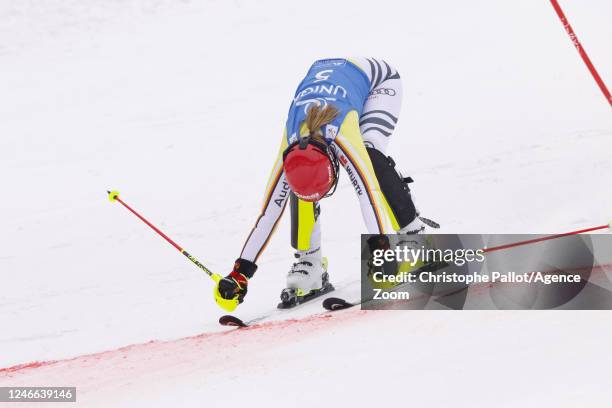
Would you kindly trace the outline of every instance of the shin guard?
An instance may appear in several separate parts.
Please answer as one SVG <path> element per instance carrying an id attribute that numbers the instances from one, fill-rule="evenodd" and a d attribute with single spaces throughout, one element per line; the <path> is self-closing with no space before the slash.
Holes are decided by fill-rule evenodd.
<path id="1" fill-rule="evenodd" d="M 408 184 L 414 181 L 409 177 L 403 178 L 395 168 L 395 163 L 391 157 L 386 156 L 378 150 L 373 148 L 367 147 L 367 151 L 371 161 L 382 192 L 400 228 L 404 227 L 411 223 L 417 215 L 417 212 L 411 196 Z"/>

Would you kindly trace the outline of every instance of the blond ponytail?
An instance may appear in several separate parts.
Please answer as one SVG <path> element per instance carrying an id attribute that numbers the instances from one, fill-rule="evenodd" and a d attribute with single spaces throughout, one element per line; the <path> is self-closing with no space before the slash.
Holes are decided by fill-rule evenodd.
<path id="1" fill-rule="evenodd" d="M 324 137 L 321 128 L 321 127 L 329 123 L 337 117 L 339 112 L 337 108 L 332 105 L 326 105 L 323 107 L 313 104 L 309 109 L 307 113 L 306 122 L 306 126 L 312 136 Z"/>

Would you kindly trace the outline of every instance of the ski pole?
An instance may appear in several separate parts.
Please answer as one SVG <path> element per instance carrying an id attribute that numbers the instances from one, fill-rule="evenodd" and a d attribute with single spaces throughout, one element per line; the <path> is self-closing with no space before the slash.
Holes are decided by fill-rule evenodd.
<path id="1" fill-rule="evenodd" d="M 605 229 L 612 229 L 612 219 L 608 224 L 579 230 L 558 234 L 551 235 L 543 237 L 517 242 L 498 246 L 489 248 L 483 248 L 484 253 L 491 252 L 521 246 L 544 241 L 555 239 L 567 236 L 573 235 Z"/>
<path id="2" fill-rule="evenodd" d="M 109 200 L 113 202 L 117 201 L 130 211 L 161 236 L 198 267 L 202 270 L 217 284 L 222 278 L 221 276 L 211 271 L 170 238 L 146 219 L 128 205 L 124 201 L 119 198 L 119 191 L 107 191 Z"/>
<path id="3" fill-rule="evenodd" d="M 571 40 L 598 86 L 608 102 L 612 107 L 612 96 L 590 59 L 571 26 L 557 0 L 550 0 L 553 7 Z"/>

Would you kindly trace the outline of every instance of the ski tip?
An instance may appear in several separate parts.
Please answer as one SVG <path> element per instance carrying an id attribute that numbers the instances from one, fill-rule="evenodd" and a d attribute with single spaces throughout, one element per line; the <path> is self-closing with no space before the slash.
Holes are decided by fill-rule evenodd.
<path id="1" fill-rule="evenodd" d="M 230 315 L 224 315 L 219 318 L 219 323 L 224 326 L 243 327 L 247 327 L 249 326 L 240 319 L 234 316 Z"/>
<path id="2" fill-rule="evenodd" d="M 352 307 L 354 305 L 341 298 L 330 297 L 330 298 L 325 299 L 323 302 L 323 307 L 328 310 L 333 311 L 345 309 Z"/>

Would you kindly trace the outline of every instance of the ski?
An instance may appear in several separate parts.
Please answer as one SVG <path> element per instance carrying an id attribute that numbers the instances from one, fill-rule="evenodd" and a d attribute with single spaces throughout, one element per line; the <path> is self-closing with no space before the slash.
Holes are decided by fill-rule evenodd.
<path id="1" fill-rule="evenodd" d="M 248 327 L 248 325 L 244 321 L 239 318 L 232 315 L 224 315 L 219 318 L 219 323 L 224 326 L 241 327 Z"/>
<path id="2" fill-rule="evenodd" d="M 222 326 L 242 328 L 248 327 L 272 316 L 275 314 L 274 311 L 263 315 L 253 318 L 249 320 L 245 321 L 233 315 L 224 315 L 219 318 L 219 322 Z"/>
<path id="3" fill-rule="evenodd" d="M 372 301 L 372 297 L 362 298 L 355 302 L 350 302 L 341 298 L 331 297 L 326 299 L 322 302 L 322 306 L 329 311 L 337 311 L 347 309 L 356 306 Z M 441 262 L 433 262 L 423 266 L 413 272 L 418 275 L 426 271 L 435 271 L 450 265 L 442 260 Z M 391 291 L 395 291 L 405 287 L 409 284 L 407 283 L 403 283 L 398 285 L 391 289 Z"/>
<path id="4" fill-rule="evenodd" d="M 278 304 L 276 310 L 267 313 L 258 317 L 245 321 L 233 315 L 224 315 L 219 318 L 219 323 L 224 326 L 242 328 L 248 327 L 254 324 L 264 320 L 278 313 L 286 310 L 290 310 L 303 305 L 332 291 L 335 290 L 334 286 L 330 283 L 327 280 L 322 289 L 309 294 L 305 296 L 296 296 L 294 299 L 288 298 L 290 303 L 284 303 L 284 298 L 282 302 Z"/>
<path id="5" fill-rule="evenodd" d="M 322 306 L 327 310 L 332 311 L 336 311 L 346 309 L 357 305 L 362 302 L 356 303 L 351 303 L 341 298 L 331 297 L 323 300 Z"/>
<path id="6" fill-rule="evenodd" d="M 281 298 L 281 302 L 277 306 L 277 308 L 282 310 L 291 309 L 324 295 L 335 290 L 334 286 L 330 283 L 326 282 L 321 289 L 312 292 L 304 296 L 297 296 L 295 289 L 286 289 L 282 291 Z"/>

